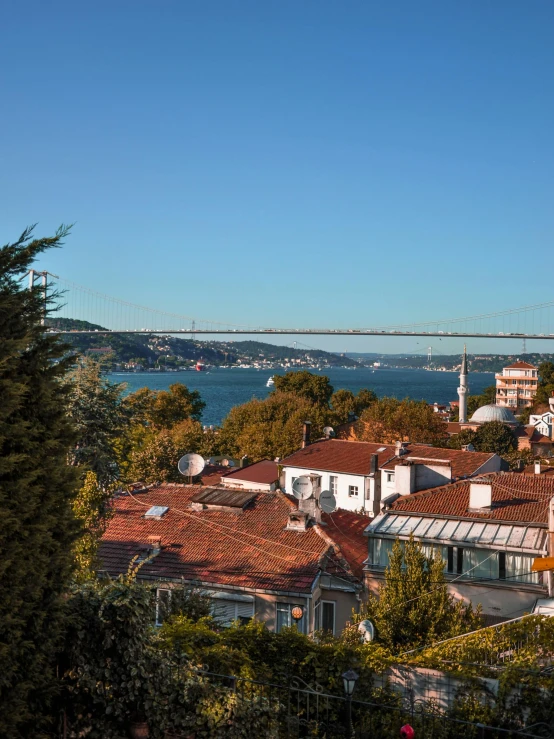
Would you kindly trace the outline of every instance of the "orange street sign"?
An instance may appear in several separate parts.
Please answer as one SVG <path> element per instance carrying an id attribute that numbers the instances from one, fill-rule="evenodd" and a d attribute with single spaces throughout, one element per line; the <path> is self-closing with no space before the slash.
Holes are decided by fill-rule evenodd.
<path id="1" fill-rule="evenodd" d="M 534 559 L 531 569 L 535 572 L 546 571 L 554 570 L 554 557 L 543 557 Z"/>

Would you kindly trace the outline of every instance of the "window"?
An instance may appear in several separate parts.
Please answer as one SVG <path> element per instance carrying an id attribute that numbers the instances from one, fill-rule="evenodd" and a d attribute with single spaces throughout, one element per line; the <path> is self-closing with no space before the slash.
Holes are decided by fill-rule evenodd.
<path id="1" fill-rule="evenodd" d="M 359 491 L 359 490 L 358 486 L 349 486 L 349 496 L 352 497 L 358 497 Z"/>
<path id="2" fill-rule="evenodd" d="M 331 475 L 330 477 L 329 475 L 329 490 L 335 497 L 338 491 L 338 476 Z"/>
<path id="3" fill-rule="evenodd" d="M 279 634 L 284 627 L 289 627 L 296 624 L 298 629 L 301 633 L 306 633 L 305 625 L 306 617 L 306 608 L 300 604 L 281 603 L 277 602 L 276 605 L 276 632 Z M 297 623 L 292 617 L 291 610 L 298 605 L 303 609 L 303 616 Z"/>
<path id="4" fill-rule="evenodd" d="M 156 605 L 155 622 L 156 626 L 161 626 L 168 614 L 171 597 L 171 591 L 168 589 L 162 589 L 158 588 L 156 592 Z"/>
<path id="5" fill-rule="evenodd" d="M 499 579 L 504 580 L 506 579 L 506 553 L 501 551 L 498 555 L 498 561 L 499 573 L 498 575 Z"/>
<path id="6" fill-rule="evenodd" d="M 447 572 L 451 574 L 463 574 L 464 558 L 464 549 L 461 547 L 447 546 Z"/>
<path id="7" fill-rule="evenodd" d="M 370 540 L 370 548 L 369 550 L 373 566 L 386 567 L 389 563 L 389 557 L 393 547 L 394 543 L 393 539 L 375 538 Z"/>
<path id="8" fill-rule="evenodd" d="M 220 596 L 212 596 L 211 600 L 212 614 L 215 620 L 222 626 L 230 626 L 234 621 L 238 621 L 243 624 L 247 623 L 254 617 L 254 601 L 248 599 L 242 600 L 234 599 L 229 595 L 227 598 L 225 593 Z"/>
<path id="9" fill-rule="evenodd" d="M 387 472 L 386 475 L 386 481 L 388 484 L 393 483 L 394 483 L 395 477 L 395 476 L 394 472 Z"/>
<path id="10" fill-rule="evenodd" d="M 318 600 L 315 605 L 314 612 L 314 630 L 321 630 L 335 634 L 335 601 L 326 601 Z"/>

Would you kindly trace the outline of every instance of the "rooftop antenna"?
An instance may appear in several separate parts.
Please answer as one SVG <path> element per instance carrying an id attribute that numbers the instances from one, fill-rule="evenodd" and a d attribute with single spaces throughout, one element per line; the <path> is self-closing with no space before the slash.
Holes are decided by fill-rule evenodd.
<path id="1" fill-rule="evenodd" d="M 295 479 L 292 485 L 292 491 L 294 496 L 299 500 L 306 500 L 313 496 L 313 485 L 311 480 L 306 474 Z"/>
<path id="2" fill-rule="evenodd" d="M 329 490 L 325 490 L 320 493 L 318 501 L 318 504 L 321 510 L 327 513 L 332 513 L 336 510 L 337 506 L 335 495 Z"/>
<path id="3" fill-rule="evenodd" d="M 178 463 L 178 469 L 181 474 L 189 479 L 189 484 L 192 484 L 192 479 L 201 473 L 205 466 L 205 461 L 201 455 L 193 453 L 190 453 L 183 456 Z"/>

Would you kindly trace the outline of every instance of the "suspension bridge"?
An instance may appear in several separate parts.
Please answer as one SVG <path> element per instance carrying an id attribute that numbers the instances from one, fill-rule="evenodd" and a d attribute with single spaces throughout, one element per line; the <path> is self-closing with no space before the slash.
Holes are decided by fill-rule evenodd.
<path id="1" fill-rule="evenodd" d="M 390 325 L 375 325 L 339 328 L 323 327 L 266 327 L 255 324 L 236 324 L 205 319 L 192 315 L 183 315 L 141 305 L 107 295 L 51 274 L 34 270 L 30 274 L 29 286 L 38 284 L 50 296 L 53 311 L 48 322 L 48 330 L 64 334 L 141 334 L 156 333 L 184 335 L 190 338 L 201 335 L 265 335 L 370 336 L 453 337 L 466 338 L 554 340 L 554 301 L 457 318 L 447 318 Z"/>

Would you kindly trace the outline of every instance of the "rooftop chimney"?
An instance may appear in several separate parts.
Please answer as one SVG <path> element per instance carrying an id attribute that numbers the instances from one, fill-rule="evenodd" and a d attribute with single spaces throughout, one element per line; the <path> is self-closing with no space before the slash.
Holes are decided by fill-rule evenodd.
<path id="1" fill-rule="evenodd" d="M 396 456 L 401 456 L 407 453 L 407 442 L 404 442 L 399 440 L 395 442 L 395 450 Z"/>
<path id="2" fill-rule="evenodd" d="M 471 443 L 466 445 L 462 445 L 461 450 L 463 451 L 470 452 L 474 452 L 475 450 L 475 448 Z"/>
<path id="3" fill-rule="evenodd" d="M 311 421 L 305 421 L 303 425 L 302 449 L 306 448 L 310 443 Z"/>
<path id="4" fill-rule="evenodd" d="M 242 468 L 248 466 L 248 457 L 247 455 L 243 455 L 240 460 L 240 467 Z"/>
<path id="5" fill-rule="evenodd" d="M 492 505 L 492 486 L 490 483 L 482 482 L 470 482 L 470 491 L 469 510 L 478 511 L 484 509 L 490 509 Z"/>
<path id="6" fill-rule="evenodd" d="M 148 536 L 147 539 L 149 546 L 153 552 L 159 552 L 161 549 L 161 540 L 162 542 L 161 536 L 152 535 L 154 536 Z"/>
<path id="7" fill-rule="evenodd" d="M 536 460 L 534 464 L 534 472 L 536 475 L 540 475 L 541 473 L 541 464 L 540 460 Z"/>
<path id="8" fill-rule="evenodd" d="M 370 462 L 370 474 L 376 475 L 375 474 L 377 473 L 378 469 L 378 454 L 375 453 L 371 455 Z"/>

